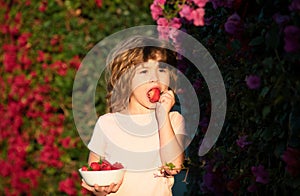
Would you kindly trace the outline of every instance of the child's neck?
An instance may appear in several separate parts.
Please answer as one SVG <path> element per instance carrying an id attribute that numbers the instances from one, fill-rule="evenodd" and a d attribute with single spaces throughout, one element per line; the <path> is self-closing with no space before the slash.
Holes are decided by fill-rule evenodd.
<path id="1" fill-rule="evenodd" d="M 121 113 L 126 114 L 132 114 L 130 115 L 139 114 L 146 114 L 154 111 L 154 110 L 144 107 L 130 107 L 130 103 L 129 106 L 129 107 L 121 111 Z"/>

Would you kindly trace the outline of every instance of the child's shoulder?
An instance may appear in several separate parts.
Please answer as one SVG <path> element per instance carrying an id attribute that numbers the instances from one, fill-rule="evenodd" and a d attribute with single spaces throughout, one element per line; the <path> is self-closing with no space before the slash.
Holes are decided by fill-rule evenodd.
<path id="1" fill-rule="evenodd" d="M 108 121 L 113 119 L 114 115 L 113 113 L 106 113 L 104 114 L 99 116 L 98 121 L 99 122 Z"/>

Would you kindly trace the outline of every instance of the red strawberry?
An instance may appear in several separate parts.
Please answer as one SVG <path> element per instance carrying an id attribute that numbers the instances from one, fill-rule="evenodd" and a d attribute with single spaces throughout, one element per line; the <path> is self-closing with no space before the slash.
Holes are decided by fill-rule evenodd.
<path id="1" fill-rule="evenodd" d="M 101 170 L 111 170 L 112 166 L 111 165 L 108 161 L 104 160 L 103 161 L 101 164 Z"/>
<path id="2" fill-rule="evenodd" d="M 92 162 L 90 166 L 93 171 L 100 171 L 101 169 L 101 165 L 97 162 Z"/>
<path id="3" fill-rule="evenodd" d="M 124 168 L 122 164 L 117 162 L 115 162 L 112 166 L 112 170 L 115 170 Z"/>
<path id="4" fill-rule="evenodd" d="M 152 103 L 158 102 L 160 98 L 160 89 L 158 88 L 154 88 L 150 90 L 147 95 L 148 95 L 149 101 Z"/>
<path id="5" fill-rule="evenodd" d="M 88 171 L 88 167 L 86 166 L 82 166 L 81 170 L 84 171 Z"/>

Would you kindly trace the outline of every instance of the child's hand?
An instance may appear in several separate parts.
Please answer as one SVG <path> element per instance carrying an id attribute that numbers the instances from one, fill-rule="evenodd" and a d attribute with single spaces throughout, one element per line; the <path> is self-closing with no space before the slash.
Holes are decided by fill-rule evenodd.
<path id="1" fill-rule="evenodd" d="M 169 113 L 172 107 L 174 106 L 175 102 L 175 96 L 173 91 L 171 90 L 166 90 L 168 91 L 164 91 L 160 96 L 160 97 L 159 101 L 161 107 L 162 106 L 166 113 Z"/>
<path id="2" fill-rule="evenodd" d="M 111 193 L 116 193 L 121 185 L 122 184 L 122 180 L 117 184 L 113 183 L 108 186 L 98 186 L 96 183 L 94 187 L 89 186 L 83 179 L 82 182 L 81 186 L 92 192 L 95 195 L 100 196 L 104 196 Z"/>
<path id="3" fill-rule="evenodd" d="M 160 97 L 159 102 L 156 103 L 156 107 L 155 110 L 157 119 L 159 123 L 163 123 L 168 114 L 173 106 L 174 106 L 175 102 L 175 96 L 173 91 L 172 90 L 168 90 L 164 92 L 160 95 Z"/>

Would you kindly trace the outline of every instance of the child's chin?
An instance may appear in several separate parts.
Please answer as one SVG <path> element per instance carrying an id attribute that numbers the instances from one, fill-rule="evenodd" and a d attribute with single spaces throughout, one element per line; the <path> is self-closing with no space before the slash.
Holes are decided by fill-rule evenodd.
<path id="1" fill-rule="evenodd" d="M 156 103 L 150 103 L 148 107 L 150 110 L 154 110 L 156 107 Z"/>

